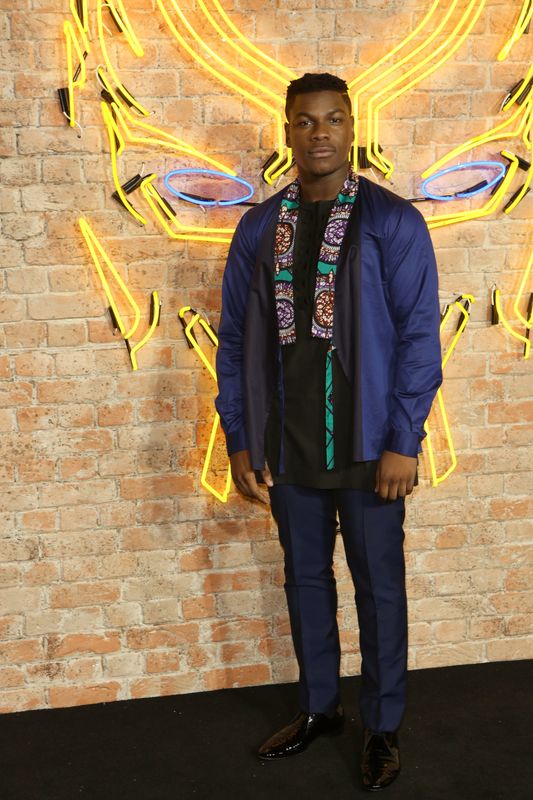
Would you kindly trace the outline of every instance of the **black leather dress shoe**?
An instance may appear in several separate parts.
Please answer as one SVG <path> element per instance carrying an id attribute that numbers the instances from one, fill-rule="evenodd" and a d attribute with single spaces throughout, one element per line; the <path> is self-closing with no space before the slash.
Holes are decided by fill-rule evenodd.
<path id="1" fill-rule="evenodd" d="M 313 713 L 299 712 L 291 722 L 273 735 L 258 749 L 258 757 L 263 760 L 279 759 L 302 752 L 317 737 L 321 735 L 333 735 L 341 732 L 344 724 L 344 716 L 342 707 L 338 705 L 335 714 L 331 717 L 321 713 Z"/>
<path id="2" fill-rule="evenodd" d="M 365 730 L 362 760 L 362 772 L 363 788 L 369 791 L 379 791 L 393 782 L 400 772 L 400 760 L 398 738 L 395 732 L 372 733 L 369 729 Z"/>

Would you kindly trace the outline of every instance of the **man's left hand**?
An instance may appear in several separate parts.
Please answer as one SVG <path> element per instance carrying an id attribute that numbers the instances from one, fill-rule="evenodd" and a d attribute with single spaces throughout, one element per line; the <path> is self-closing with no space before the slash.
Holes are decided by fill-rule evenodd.
<path id="1" fill-rule="evenodd" d="M 416 475 L 417 463 L 417 458 L 407 456 L 397 453 L 385 450 L 380 459 L 377 466 L 375 492 L 379 494 L 382 499 L 392 501 L 406 496 L 412 493 Z"/>

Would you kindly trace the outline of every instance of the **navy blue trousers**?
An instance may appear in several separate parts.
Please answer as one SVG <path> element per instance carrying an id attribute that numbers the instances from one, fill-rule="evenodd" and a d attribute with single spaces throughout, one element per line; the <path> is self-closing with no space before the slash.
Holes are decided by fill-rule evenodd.
<path id="1" fill-rule="evenodd" d="M 404 499 L 384 503 L 374 492 L 349 489 L 314 489 L 300 486 L 278 484 L 270 489 L 271 506 L 278 528 L 285 559 L 285 586 L 293 641 L 300 672 L 299 685 L 301 709 L 310 713 L 332 714 L 339 702 L 340 647 L 337 620 L 337 596 L 333 565 L 337 510 L 348 565 L 354 582 L 362 662 L 362 684 L 359 702 L 363 725 L 377 732 L 397 730 L 405 709 L 407 662 L 407 611 L 403 543 Z"/>

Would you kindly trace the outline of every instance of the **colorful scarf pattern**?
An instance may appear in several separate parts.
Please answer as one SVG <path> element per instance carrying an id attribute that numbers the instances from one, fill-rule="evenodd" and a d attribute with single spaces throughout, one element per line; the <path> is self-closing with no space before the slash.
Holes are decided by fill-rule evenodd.
<path id="1" fill-rule="evenodd" d="M 345 235 L 350 215 L 358 193 L 358 176 L 351 169 L 346 180 L 333 205 L 327 223 L 317 262 L 311 330 L 311 336 L 331 341 L 333 332 L 335 281 L 341 246 Z M 275 296 L 280 345 L 293 344 L 296 340 L 293 282 L 294 248 L 301 189 L 299 179 L 287 186 L 282 198 L 276 231 L 274 250 L 275 272 Z M 325 450 L 326 470 L 331 470 L 335 467 L 334 447 L 333 380 L 332 349 L 331 344 L 326 356 L 325 373 L 325 427 L 326 433 Z"/>
<path id="2" fill-rule="evenodd" d="M 336 272 L 341 248 L 350 215 L 357 196 L 358 188 L 358 177 L 351 169 L 346 180 L 332 207 L 326 227 L 316 268 L 316 274 L 311 332 L 312 336 L 332 340 L 333 324 Z M 293 344 L 296 339 L 293 282 L 294 246 L 301 190 L 299 178 L 286 188 L 282 198 L 276 231 L 274 250 L 275 274 L 275 295 L 280 345 Z"/>

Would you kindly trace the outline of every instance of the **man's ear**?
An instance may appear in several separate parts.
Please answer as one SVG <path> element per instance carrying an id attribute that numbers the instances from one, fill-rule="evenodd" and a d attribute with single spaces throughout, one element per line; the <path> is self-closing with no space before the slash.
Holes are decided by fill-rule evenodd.
<path id="1" fill-rule="evenodd" d="M 284 123 L 285 137 L 287 147 L 291 147 L 290 136 L 290 129 L 289 124 L 290 123 L 286 122 Z"/>

